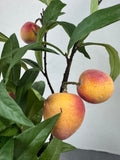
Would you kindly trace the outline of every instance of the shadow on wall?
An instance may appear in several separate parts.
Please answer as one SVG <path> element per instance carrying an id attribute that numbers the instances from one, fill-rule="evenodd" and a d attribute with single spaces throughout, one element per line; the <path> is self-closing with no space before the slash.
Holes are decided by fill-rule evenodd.
<path id="1" fill-rule="evenodd" d="M 61 154 L 60 159 L 61 160 L 120 160 L 120 155 L 110 154 L 112 153 L 98 151 L 88 150 L 76 149 L 76 150 L 64 153 Z"/>

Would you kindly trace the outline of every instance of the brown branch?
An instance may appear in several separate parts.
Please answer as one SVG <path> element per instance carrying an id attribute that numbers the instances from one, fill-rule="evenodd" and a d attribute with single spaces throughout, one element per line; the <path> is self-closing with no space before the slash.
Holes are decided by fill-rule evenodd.
<path id="1" fill-rule="evenodd" d="M 48 76 L 47 67 L 47 55 L 45 50 L 44 55 L 44 72 L 42 72 L 46 79 L 49 87 L 51 91 L 52 95 L 54 92 L 54 91 L 51 84 Z M 45 43 L 47 39 L 47 33 L 45 33 L 44 39 Z M 43 46 L 46 47 L 46 45 Z"/>
<path id="2" fill-rule="evenodd" d="M 44 52 L 44 70 L 41 70 L 41 72 L 46 79 L 47 82 L 52 94 L 54 93 L 54 91 L 51 84 L 48 76 L 47 67 L 47 54 L 45 50 Z M 36 19 L 35 23 L 37 23 L 39 20 L 43 26 L 43 21 L 44 9 L 42 9 L 42 13 L 41 14 L 40 12 L 41 18 Z M 45 33 L 44 38 L 45 43 L 46 42 L 47 40 L 47 33 Z M 43 46 L 46 47 L 47 47 L 46 44 Z"/>
<path id="3" fill-rule="evenodd" d="M 68 81 L 70 70 L 72 62 L 74 55 L 78 48 L 77 45 L 77 41 L 74 45 L 72 50 L 71 53 L 70 57 L 68 59 L 68 56 L 66 56 L 67 65 L 64 73 L 62 83 L 60 88 L 60 92 L 63 92 L 64 90 L 64 83 Z"/>
<path id="4" fill-rule="evenodd" d="M 103 1 L 102 0 L 98 0 L 98 5 L 101 5 L 99 4 Z"/>

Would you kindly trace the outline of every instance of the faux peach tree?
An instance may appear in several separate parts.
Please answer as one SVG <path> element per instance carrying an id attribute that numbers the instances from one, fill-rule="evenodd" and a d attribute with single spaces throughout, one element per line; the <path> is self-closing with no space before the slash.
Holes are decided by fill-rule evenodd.
<path id="1" fill-rule="evenodd" d="M 70 22 L 62 21 L 58 21 L 58 17 L 64 14 L 62 11 L 66 4 L 59 0 L 39 0 L 46 4 L 46 8 L 41 12 L 41 17 L 33 22 L 26 22 L 21 29 L 21 37 L 27 45 L 20 47 L 19 42 L 15 34 L 12 34 L 9 38 L 0 31 L 0 41 L 4 43 L 0 60 L 0 72 L 1 76 L 0 89 L 0 160 L 59 160 L 61 153 L 75 149 L 75 147 L 62 141 L 71 136 L 81 125 L 85 115 L 85 109 L 84 100 L 90 103 L 100 103 L 106 101 L 111 97 L 114 90 L 114 82 L 120 73 L 120 60 L 119 55 L 115 48 L 108 44 L 91 42 L 86 42 L 84 41 L 89 35 L 93 31 L 97 30 L 120 20 L 120 4 L 114 6 L 99 10 L 98 7 L 102 0 L 91 0 L 91 14 L 76 26 Z M 87 52 L 85 47 L 89 45 L 98 45 L 102 46 L 106 49 L 109 56 L 110 71 L 110 75 L 96 69 L 88 70 L 80 74 L 79 82 L 69 82 L 68 79 L 74 55 L 78 52 L 84 55 L 84 57 L 90 59 L 90 55 Z M 66 67 L 61 82 L 60 90 L 56 94 L 50 80 L 47 68 L 47 57 L 51 54 L 57 54 L 56 59 L 58 56 L 63 56 L 66 60 Z M 57 25 L 61 26 L 69 37 L 69 41 L 66 45 L 66 51 L 64 51 L 50 42 L 47 41 L 47 34 L 49 30 L 54 29 Z M 48 98 L 44 96 L 45 82 L 40 80 L 36 81 L 40 71 L 45 78 L 51 91 L 51 95 Z M 28 50 L 33 50 L 35 53 L 36 60 L 30 59 L 25 59 L 24 56 Z M 71 93 L 67 90 L 67 86 L 72 84 L 76 85 L 76 88 L 78 95 Z M 25 69 L 23 73 L 21 73 L 21 68 Z M 41 25 L 36 24 L 40 20 Z"/>

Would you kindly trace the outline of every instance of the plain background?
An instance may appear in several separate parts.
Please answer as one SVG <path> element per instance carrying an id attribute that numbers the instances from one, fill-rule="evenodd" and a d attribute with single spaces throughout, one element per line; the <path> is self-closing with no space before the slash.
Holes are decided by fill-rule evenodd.
<path id="1" fill-rule="evenodd" d="M 120 154 L 120 102 L 119 104 L 120 96 L 120 75 L 115 82 L 115 88 L 113 96 L 107 101 L 103 103 L 95 105 L 96 104 L 90 104 L 85 102 L 86 112 L 85 118 L 82 125 L 76 133 L 65 141 L 72 144 L 78 148 L 85 149 L 91 149 L 111 152 L 112 153 Z M 20 29 L 23 24 L 28 21 L 34 22 L 39 16 L 40 18 L 40 13 L 45 6 L 45 5 L 38 0 L 0 0 L 0 31 L 9 37 L 11 34 L 15 33 L 17 36 L 21 47 L 26 44 L 21 40 L 20 35 Z M 86 59 L 81 53 L 76 53 L 72 66 L 69 79 L 71 81 L 78 81 L 79 76 L 84 70 L 89 69 L 99 69 L 109 74 L 110 70 L 108 57 L 108 53 L 106 51 L 103 47 L 95 46 L 91 46 L 86 48 L 92 60 Z M 64 20 L 75 24 L 76 25 L 86 17 L 90 14 L 90 0 L 64 0 L 62 1 L 68 5 L 62 10 L 67 13 L 59 18 L 59 20 Z M 106 43 L 110 44 L 115 47 L 120 54 L 120 21 L 97 31 L 91 33 L 85 42 L 99 42 Z M 50 54 L 48 58 L 48 70 L 51 81 L 56 93 L 59 92 L 59 89 L 62 78 L 66 64 L 64 57 Z M 55 44 L 59 47 L 65 52 L 68 44 L 69 39 L 68 37 L 61 27 L 57 27 L 50 31 L 48 35 L 48 41 Z M 120 0 L 103 0 L 99 8 L 103 8 L 111 6 L 120 3 Z M 51 93 L 46 83 L 46 88 L 44 96 L 46 99 Z M 68 89 L 69 92 L 77 94 L 75 86 L 69 86 Z M 34 52 L 27 52 L 25 56 L 29 58 L 34 59 Z M 40 74 L 37 80 L 44 80 L 43 76 Z M 0 52 L 2 49 L 3 43 L 0 43 Z"/>

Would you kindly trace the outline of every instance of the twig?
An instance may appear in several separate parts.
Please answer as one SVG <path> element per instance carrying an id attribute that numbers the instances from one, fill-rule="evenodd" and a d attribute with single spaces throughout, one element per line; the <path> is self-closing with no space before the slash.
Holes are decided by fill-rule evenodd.
<path id="1" fill-rule="evenodd" d="M 64 73 L 62 83 L 60 88 L 60 92 L 63 92 L 64 90 L 64 82 L 67 82 L 68 80 L 69 75 L 72 62 L 74 55 L 78 48 L 77 45 L 77 41 L 74 45 L 72 50 L 71 53 L 70 57 L 66 56 L 67 65 Z"/>
<path id="2" fill-rule="evenodd" d="M 103 1 L 102 0 L 98 0 L 98 5 L 101 5 L 99 4 Z"/>
<path id="3" fill-rule="evenodd" d="M 54 93 L 54 91 L 50 82 L 47 71 L 47 54 L 45 50 L 44 52 L 44 70 L 41 70 L 41 72 L 44 76 L 46 78 L 47 82 L 52 94 Z M 42 13 L 40 13 L 41 17 L 41 18 L 36 19 L 35 23 L 37 23 L 39 20 L 41 23 L 41 25 L 43 25 L 43 21 L 44 9 L 42 9 Z M 47 33 L 45 33 L 44 38 L 45 43 L 47 40 Z M 48 45 L 44 44 L 44 48 L 45 47 Z"/>
<path id="4" fill-rule="evenodd" d="M 45 50 L 44 55 L 44 72 L 42 72 L 46 79 L 49 87 L 51 91 L 52 95 L 54 92 L 54 91 L 50 82 L 47 71 L 47 55 Z M 46 43 L 47 39 L 47 33 L 45 33 L 44 40 Z M 46 44 L 43 46 L 46 47 Z"/>

